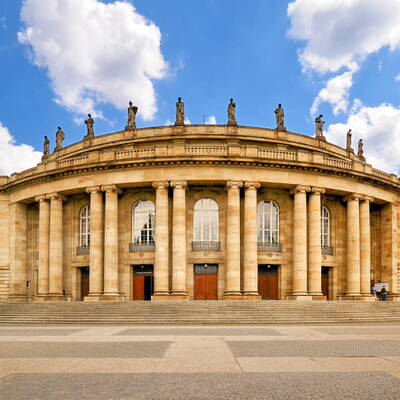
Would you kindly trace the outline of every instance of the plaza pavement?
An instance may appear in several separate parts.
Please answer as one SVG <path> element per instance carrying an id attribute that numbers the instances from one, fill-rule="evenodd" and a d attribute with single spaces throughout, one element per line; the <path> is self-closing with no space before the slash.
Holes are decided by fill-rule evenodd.
<path id="1" fill-rule="evenodd" d="M 251 326 L 247 327 L 209 326 L 160 327 L 106 326 L 0 326 L 0 400 L 64 400 L 193 399 L 400 399 L 400 324 L 378 325 L 280 326 Z"/>

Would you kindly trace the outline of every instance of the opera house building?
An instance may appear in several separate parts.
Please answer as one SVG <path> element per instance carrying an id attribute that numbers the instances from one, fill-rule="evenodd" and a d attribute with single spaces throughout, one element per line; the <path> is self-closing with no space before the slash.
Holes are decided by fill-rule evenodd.
<path id="1" fill-rule="evenodd" d="M 331 144 L 322 136 L 311 137 L 278 129 L 267 129 L 234 125 L 177 125 L 137 129 L 132 125 L 121 131 L 99 136 L 88 133 L 82 141 L 63 147 L 61 135 L 54 152 L 44 151 L 42 162 L 29 170 L 0 177 L 0 300 L 7 301 L 198 300 L 372 300 L 371 287 L 375 282 L 388 283 L 388 300 L 398 300 L 398 211 L 400 183 L 396 175 L 383 172 L 368 164 L 362 154 Z"/>

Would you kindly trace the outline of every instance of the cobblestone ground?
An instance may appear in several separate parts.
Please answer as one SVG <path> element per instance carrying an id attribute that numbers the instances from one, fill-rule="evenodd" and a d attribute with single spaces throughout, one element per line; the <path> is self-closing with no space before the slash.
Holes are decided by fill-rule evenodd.
<path id="1" fill-rule="evenodd" d="M 88 326 L 42 326 L 38 327 L 0 326 L 0 400 L 63 400 L 194 399 L 394 399 L 400 399 L 400 324 L 377 326 L 368 325 L 302 326 L 234 327 L 161 327 Z"/>

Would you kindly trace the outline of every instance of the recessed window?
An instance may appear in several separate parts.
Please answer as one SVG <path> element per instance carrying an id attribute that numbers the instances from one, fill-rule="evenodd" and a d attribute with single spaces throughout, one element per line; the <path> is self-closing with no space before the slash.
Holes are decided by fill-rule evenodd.
<path id="1" fill-rule="evenodd" d="M 330 245 L 330 214 L 328 208 L 324 206 L 321 206 L 321 246 L 324 247 L 329 247 Z"/>
<path id="2" fill-rule="evenodd" d="M 203 198 L 195 202 L 194 208 L 194 242 L 215 242 L 219 241 L 219 208 L 217 203 L 215 200 L 208 198 Z"/>
<path id="3" fill-rule="evenodd" d="M 89 247 L 90 245 L 90 209 L 88 205 L 87 205 L 82 208 L 82 209 L 80 213 L 80 246 L 83 247 Z"/>
<path id="4" fill-rule="evenodd" d="M 155 242 L 155 208 L 154 203 L 148 200 L 141 200 L 135 204 L 132 210 L 132 244 L 150 244 Z"/>
<path id="5" fill-rule="evenodd" d="M 274 244 L 279 244 L 279 208 L 277 204 L 273 201 L 260 201 L 257 207 L 257 233 L 258 237 L 257 240 L 259 244 L 263 244 L 267 245 Z"/>

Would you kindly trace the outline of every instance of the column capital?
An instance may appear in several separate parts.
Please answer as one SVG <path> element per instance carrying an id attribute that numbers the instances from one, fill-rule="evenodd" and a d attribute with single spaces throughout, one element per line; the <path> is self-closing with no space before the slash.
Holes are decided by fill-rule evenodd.
<path id="1" fill-rule="evenodd" d="M 245 182 L 244 185 L 245 189 L 256 190 L 260 188 L 261 184 L 259 182 L 249 181 L 247 182 Z"/>
<path id="2" fill-rule="evenodd" d="M 171 187 L 175 189 L 186 189 L 187 187 L 187 182 L 185 181 L 171 181 L 170 184 Z"/>
<path id="3" fill-rule="evenodd" d="M 152 187 L 156 189 L 157 189 L 161 188 L 159 189 L 168 188 L 169 186 L 169 182 L 167 181 L 156 181 L 152 183 Z"/>
<path id="4" fill-rule="evenodd" d="M 316 187 L 312 187 L 311 189 L 311 193 L 318 195 L 324 194 L 326 192 L 325 188 Z"/>
<path id="5" fill-rule="evenodd" d="M 46 195 L 46 199 L 55 200 L 57 200 L 66 201 L 66 197 L 59 193 L 55 192 Z"/>
<path id="6" fill-rule="evenodd" d="M 122 192 L 122 190 L 116 185 L 102 185 L 101 188 L 102 191 L 107 192 L 116 192 L 117 194 L 121 194 Z"/>
<path id="7" fill-rule="evenodd" d="M 374 197 L 369 196 L 365 195 L 364 194 L 360 200 L 370 203 L 372 203 L 374 201 Z"/>
<path id="8" fill-rule="evenodd" d="M 101 187 L 102 186 L 89 186 L 91 187 L 87 187 L 85 191 L 87 192 L 85 193 L 100 192 L 102 190 Z"/>
<path id="9" fill-rule="evenodd" d="M 47 200 L 47 196 L 45 195 L 38 195 L 40 196 L 36 196 L 35 199 L 36 202 L 40 202 L 45 201 Z"/>
<path id="10" fill-rule="evenodd" d="M 295 187 L 291 190 L 292 195 L 293 194 L 304 193 L 312 191 L 310 186 L 299 185 Z"/>
<path id="11" fill-rule="evenodd" d="M 358 200 L 363 199 L 363 196 L 360 194 L 356 193 L 352 193 L 343 198 L 343 199 L 345 202 L 352 201 L 360 201 Z"/>
<path id="12" fill-rule="evenodd" d="M 226 188 L 228 189 L 235 188 L 239 189 L 239 188 L 243 187 L 243 182 L 241 181 L 227 181 L 226 184 Z"/>

